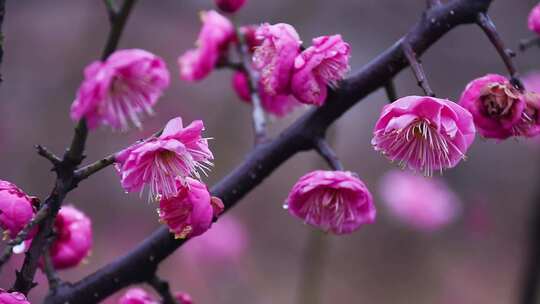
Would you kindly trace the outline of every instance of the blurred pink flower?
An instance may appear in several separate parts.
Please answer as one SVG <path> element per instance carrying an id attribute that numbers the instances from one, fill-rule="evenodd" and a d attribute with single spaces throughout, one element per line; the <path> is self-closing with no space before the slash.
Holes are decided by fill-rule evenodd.
<path id="1" fill-rule="evenodd" d="M 193 82 L 200 80 L 209 75 L 216 65 L 219 59 L 225 52 L 231 40 L 235 38 L 234 25 L 225 17 L 213 10 L 201 12 L 201 19 L 203 24 L 197 40 L 197 48 L 189 50 L 178 58 L 178 62 L 180 70 L 180 77 L 184 80 Z"/>
<path id="2" fill-rule="evenodd" d="M 35 205 L 38 199 L 30 197 L 15 185 L 6 181 L 0 180 L 0 227 L 4 230 L 4 234 L 6 237 L 15 238 L 17 235 L 33 217 L 35 212 Z"/>
<path id="3" fill-rule="evenodd" d="M 1 289 L 0 290 L 0 304 L 31 304 L 24 295 L 24 294 L 17 292 L 9 292 L 5 290 Z"/>
<path id="4" fill-rule="evenodd" d="M 470 82 L 465 89 L 460 99 L 459 104 L 468 110 L 473 115 L 474 121 L 479 133 L 483 136 L 487 138 L 505 139 L 515 134 L 514 126 L 520 121 L 523 110 L 525 106 L 525 102 L 522 94 L 510 83 L 506 77 L 495 74 L 490 74 L 476 79 Z"/>
<path id="5" fill-rule="evenodd" d="M 260 26 L 256 32 L 256 37 L 260 42 L 260 46 L 256 48 L 253 57 L 254 66 L 260 73 L 260 80 L 266 94 L 273 96 L 280 95 L 287 95 L 290 91 L 290 85 L 295 57 L 299 54 L 301 42 L 299 36 L 296 31 L 291 25 L 283 23 L 272 25 L 265 23 Z"/>
<path id="6" fill-rule="evenodd" d="M 317 170 L 309 173 L 300 178 L 291 191 L 286 201 L 286 207 L 292 215 L 304 220 L 304 222 L 319 228 L 324 231 L 336 234 L 347 234 L 356 230 L 364 224 L 370 224 L 375 221 L 376 213 L 372 196 L 365 184 L 352 173 L 344 171 L 329 171 Z"/>
<path id="7" fill-rule="evenodd" d="M 88 256 L 92 247 L 92 229 L 91 220 L 82 212 L 72 206 L 68 205 L 61 208 L 55 220 L 55 226 L 56 238 L 50 249 L 50 253 L 53 264 L 56 269 L 63 269 L 76 266 Z"/>
<path id="8" fill-rule="evenodd" d="M 532 9 L 529 15 L 528 20 L 528 28 L 532 31 L 538 34 L 540 34 L 540 3 L 539 3 Z"/>
<path id="9" fill-rule="evenodd" d="M 161 221 L 167 225 L 172 234 L 173 232 L 176 238 L 181 238 L 194 237 L 202 234 L 210 228 L 214 215 L 214 209 L 211 202 L 211 196 L 206 185 L 194 179 L 187 177 L 184 182 L 178 180 L 176 186 L 178 190 L 175 196 L 168 198 L 164 198 L 159 201 L 159 206 L 158 213 Z"/>
<path id="10" fill-rule="evenodd" d="M 461 208 L 461 203 L 453 191 L 451 191 L 443 180 L 436 178 L 428 178 L 409 172 L 394 170 L 385 174 L 380 183 L 380 194 L 383 201 L 392 215 L 399 221 L 412 227 L 423 230 L 429 231 L 433 231 L 443 227 L 455 220 Z"/>
<path id="11" fill-rule="evenodd" d="M 407 96 L 385 106 L 375 126 L 372 144 L 376 151 L 381 151 L 389 160 L 399 162 L 400 167 L 420 171 L 427 176 L 431 176 L 434 170 L 441 170 L 454 167 L 463 159 L 475 136 L 475 128 L 471 114 L 460 106 L 448 100 L 422 96 Z"/>
<path id="12" fill-rule="evenodd" d="M 243 36 L 250 52 L 254 52 L 256 48 L 260 45 L 261 41 L 258 40 L 256 36 L 256 32 L 258 27 L 257 25 L 244 25 L 246 26 L 242 26 L 238 29 Z M 234 42 L 238 42 L 236 38 L 235 36 L 236 41 Z"/>
<path id="13" fill-rule="evenodd" d="M 532 91 L 538 93 L 540 93 L 540 71 L 531 71 L 521 77 L 524 86 L 527 91 Z"/>
<path id="14" fill-rule="evenodd" d="M 220 10 L 225 11 L 223 12 L 233 13 L 235 12 L 245 5 L 246 1 L 247 0 L 215 0 L 216 4 Z"/>
<path id="15" fill-rule="evenodd" d="M 193 304 L 192 298 L 191 297 L 188 293 L 182 292 L 177 292 L 176 294 L 175 292 L 175 297 L 179 302 L 181 304 Z"/>
<path id="16" fill-rule="evenodd" d="M 125 294 L 119 299 L 118 304 L 159 304 L 160 302 L 156 300 L 148 293 L 144 290 L 140 288 L 129 288 L 131 289 L 127 290 Z"/>
<path id="17" fill-rule="evenodd" d="M 325 101 L 327 94 L 327 85 L 336 86 L 338 81 L 344 77 L 345 73 L 349 71 L 350 67 L 348 62 L 350 55 L 350 48 L 349 44 L 343 41 L 340 34 L 331 36 L 323 36 L 313 39 L 312 45 L 305 50 L 296 57 L 294 65 L 294 71 L 291 85 L 291 89 L 295 97 L 301 102 L 321 106 Z"/>
<path id="18" fill-rule="evenodd" d="M 274 115 L 277 117 L 282 117 L 293 111 L 296 107 L 300 105 L 291 95 L 278 95 L 274 96 L 268 95 L 260 83 L 258 92 L 261 100 L 261 105 L 266 112 Z M 239 98 L 244 101 L 251 103 L 251 99 L 247 75 L 240 71 L 234 73 L 232 80 L 232 85 Z"/>
<path id="19" fill-rule="evenodd" d="M 527 137 L 533 137 L 540 134 L 540 94 L 533 92 L 526 92 L 523 94 L 525 102 L 525 107 L 521 115 L 521 119 L 517 122 L 513 129 L 516 136 L 517 135 Z"/>
<path id="20" fill-rule="evenodd" d="M 183 253 L 196 263 L 203 262 L 215 262 L 223 265 L 240 260 L 244 255 L 247 248 L 248 238 L 246 229 L 235 217 L 228 215 L 219 219 L 206 233 L 195 240 L 186 244 Z"/>
<path id="21" fill-rule="evenodd" d="M 104 61 L 95 61 L 86 67 L 84 71 L 85 78 L 78 90 L 76 98 L 71 107 L 71 116 L 74 121 L 85 118 L 89 128 L 93 129 L 100 125 L 109 125 L 112 129 L 126 131 L 129 126 L 129 121 L 138 128 L 142 127 L 141 119 L 143 112 L 153 114 L 152 108 L 157 102 L 163 91 L 169 84 L 169 73 L 163 60 L 151 53 L 138 49 L 126 49 L 115 52 Z"/>
<path id="22" fill-rule="evenodd" d="M 169 121 L 160 136 L 139 142 L 118 153 L 115 158 L 117 171 L 121 174 L 121 185 L 127 192 L 142 191 L 144 185 L 149 183 L 149 198 L 156 200 L 162 197 L 167 198 L 172 197 L 178 193 L 177 182 L 179 178 L 182 182 L 188 176 L 200 177 L 198 171 L 206 172 L 212 166 L 213 154 L 209 149 L 207 139 L 202 137 L 202 132 L 204 128 L 203 122 L 199 120 L 193 121 L 190 125 L 183 127 L 181 118 L 177 117 Z"/>

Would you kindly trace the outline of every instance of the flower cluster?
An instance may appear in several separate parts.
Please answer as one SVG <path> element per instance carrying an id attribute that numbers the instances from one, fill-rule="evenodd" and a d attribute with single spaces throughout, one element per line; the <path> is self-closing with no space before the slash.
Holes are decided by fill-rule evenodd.
<path id="1" fill-rule="evenodd" d="M 161 303 L 161 302 L 144 290 L 140 288 L 131 288 L 119 299 L 118 304 L 157 304 Z M 175 299 L 179 301 L 179 303 L 186 304 L 192 304 L 193 302 L 190 295 L 186 293 L 182 292 L 178 292 L 174 294 Z"/>
<path id="2" fill-rule="evenodd" d="M 480 134 L 486 138 L 505 139 L 514 136 L 532 137 L 540 134 L 540 117 L 538 112 L 540 108 L 540 96 L 532 91 L 522 92 L 518 89 L 504 76 L 493 74 L 489 74 L 482 77 L 475 79 L 468 84 L 461 97 L 459 104 L 468 110 L 473 115 L 474 121 Z"/>

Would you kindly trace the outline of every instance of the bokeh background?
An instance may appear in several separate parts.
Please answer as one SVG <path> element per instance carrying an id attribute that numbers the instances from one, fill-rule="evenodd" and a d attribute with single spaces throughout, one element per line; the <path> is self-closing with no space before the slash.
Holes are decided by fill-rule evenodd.
<path id="1" fill-rule="evenodd" d="M 318 267 L 324 277 L 319 292 L 321 303 L 516 303 L 525 256 L 527 228 L 540 178 L 540 144 L 523 140 L 489 141 L 478 138 L 468 153 L 468 160 L 444 174 L 444 178 L 464 202 L 463 212 L 455 223 L 438 232 L 426 233 L 397 224 L 380 202 L 377 190 L 380 177 L 393 166 L 370 147 L 372 127 L 387 100 L 383 91 L 377 91 L 353 108 L 334 127 L 336 149 L 347 168 L 358 173 L 374 193 L 379 213 L 377 223 L 363 228 L 349 236 L 325 236 L 326 255 Z M 73 124 L 68 113 L 85 65 L 98 58 L 108 32 L 108 20 L 101 0 L 8 1 L 5 25 L 5 55 L 2 70 L 4 81 L 0 87 L 0 178 L 14 182 L 27 192 L 44 198 L 51 189 L 54 176 L 47 161 L 36 155 L 32 145 L 43 144 L 61 154 L 71 138 Z M 220 263 L 189 259 L 182 248 L 161 265 L 160 275 L 171 281 L 174 290 L 187 290 L 198 303 L 297 303 L 299 285 L 308 237 L 313 230 L 282 210 L 282 204 L 291 186 L 303 173 L 323 165 L 314 153 L 303 153 L 292 158 L 224 217 L 235 217 L 245 228 L 247 243 L 238 258 Z M 172 83 L 156 108 L 157 115 L 146 121 L 143 131 L 124 134 L 101 130 L 91 133 L 88 143 L 88 161 L 100 158 L 154 132 L 172 117 L 179 115 L 186 121 L 203 118 L 216 157 L 215 168 L 205 181 L 211 186 L 244 159 L 253 142 L 249 106 L 239 101 L 230 88 L 230 71 L 217 71 L 201 83 L 189 84 L 178 79 L 177 57 L 193 45 L 200 26 L 198 11 L 213 8 L 212 0 L 163 0 L 159 1 L 138 1 L 120 43 L 120 48 L 142 48 L 163 56 L 172 74 Z M 264 1 L 250 0 L 235 18 L 239 23 L 286 22 L 294 25 L 306 43 L 317 35 L 339 33 L 352 45 L 351 65 L 355 71 L 393 43 L 417 21 L 426 1 L 367 0 L 359 1 L 342 0 Z M 66 198 L 92 217 L 94 225 L 94 250 L 86 264 L 61 274 L 66 280 L 77 280 L 126 252 L 159 226 L 154 206 L 138 196 L 125 194 L 113 169 L 109 168 L 87 180 Z M 424 67 L 436 95 L 456 100 L 469 80 L 489 72 L 505 73 L 504 66 L 480 29 L 474 26 L 462 26 L 449 33 L 423 56 Z M 536 1 L 494 1 L 490 12 L 504 40 L 516 50 L 519 39 L 531 36 L 526 27 L 526 16 Z M 395 79 L 399 95 L 421 94 L 410 70 L 405 70 Z M 516 58 L 520 72 L 540 69 L 539 49 L 532 49 Z M 8 288 L 22 259 L 16 258 L 0 275 L 0 287 Z M 272 122 L 271 131 L 275 135 L 305 111 L 301 109 L 289 117 Z M 46 284 L 41 284 L 31 294 L 32 303 L 39 303 L 46 291 Z"/>

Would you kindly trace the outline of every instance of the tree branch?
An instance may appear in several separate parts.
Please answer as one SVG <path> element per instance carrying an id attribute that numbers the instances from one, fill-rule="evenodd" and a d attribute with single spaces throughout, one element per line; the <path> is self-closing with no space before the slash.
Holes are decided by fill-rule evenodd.
<path id="1" fill-rule="evenodd" d="M 55 167 L 61 163 L 62 159 L 49 150 L 45 147 L 40 145 L 36 145 L 35 147 L 39 155 L 50 161 L 53 165 Z"/>
<path id="2" fill-rule="evenodd" d="M 111 165 L 115 162 L 115 153 L 104 158 L 86 166 L 75 171 L 75 179 L 79 182 L 87 178 L 91 175 Z"/>
<path id="3" fill-rule="evenodd" d="M 343 165 L 342 164 L 337 156 L 328 143 L 324 138 L 320 137 L 315 140 L 315 149 L 321 157 L 325 160 L 329 167 L 333 170 L 343 171 L 344 169 Z"/>
<path id="4" fill-rule="evenodd" d="M 331 91 L 325 104 L 307 113 L 273 140 L 260 144 L 247 155 L 246 160 L 212 188 L 212 195 L 222 198 L 226 211 L 233 207 L 238 201 L 259 184 L 284 162 L 298 152 L 312 149 L 314 139 L 322 136 L 330 125 L 360 100 L 382 86 L 408 65 L 401 46 L 403 38 L 352 76 L 342 82 L 338 90 Z M 144 282 L 153 276 L 158 264 L 183 244 L 186 240 L 175 240 L 166 227 L 161 227 L 131 251 L 78 282 L 70 285 L 61 286 L 55 294 L 51 294 L 44 300 L 46 304 L 58 304 L 67 302 L 80 304 L 94 303 L 131 284 Z M 417 54 L 421 54 L 451 29 L 462 24 L 475 23 L 478 13 L 487 11 L 492 0 L 455 0 L 445 4 L 432 8 L 425 15 L 406 35 L 411 47 Z"/>
<path id="5" fill-rule="evenodd" d="M 484 32 L 490 41 L 497 51 L 499 55 L 503 61 L 511 77 L 511 82 L 515 85 L 521 90 L 523 89 L 523 85 L 517 77 L 518 76 L 517 72 L 510 55 L 514 53 L 505 47 L 504 43 L 498 33 L 494 24 L 490 18 L 485 12 L 478 13 L 477 23 Z"/>
<path id="6" fill-rule="evenodd" d="M 410 44 L 406 39 L 402 43 L 402 47 L 404 54 L 408 61 L 418 82 L 418 85 L 423 89 L 424 93 L 428 96 L 435 96 L 435 95 L 428 83 L 423 67 L 420 62 Z"/>
<path id="7" fill-rule="evenodd" d="M 393 80 L 389 80 L 385 85 L 385 90 L 388 100 L 389 103 L 391 103 L 397 100 L 397 94 L 394 82 Z"/>
<path id="8" fill-rule="evenodd" d="M 266 136 L 266 122 L 265 113 L 262 107 L 262 103 L 258 91 L 258 72 L 252 68 L 252 61 L 249 52 L 248 46 L 245 40 L 244 34 L 239 30 L 236 31 L 238 39 L 237 50 L 242 60 L 243 69 L 248 77 L 248 84 L 253 108 L 252 115 L 254 131 L 255 131 L 255 143 L 258 144 L 264 140 Z"/>
<path id="9" fill-rule="evenodd" d="M 155 291 L 159 293 L 163 301 L 163 304 L 178 304 L 178 301 L 175 299 L 170 290 L 169 284 L 168 282 L 161 279 L 155 274 L 154 275 L 154 276 L 148 280 L 148 284 L 154 288 Z"/>

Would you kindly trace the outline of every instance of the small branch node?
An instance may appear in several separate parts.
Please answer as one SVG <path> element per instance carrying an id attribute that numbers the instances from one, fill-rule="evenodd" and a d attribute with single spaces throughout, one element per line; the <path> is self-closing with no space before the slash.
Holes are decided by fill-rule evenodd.
<path id="1" fill-rule="evenodd" d="M 61 158 L 56 155 L 45 147 L 41 145 L 36 145 L 35 148 L 37 150 L 38 154 L 51 162 L 55 167 L 59 165 L 61 162 L 62 161 Z"/>
<path id="2" fill-rule="evenodd" d="M 344 171 L 344 168 L 338 157 L 328 143 L 325 138 L 321 137 L 319 137 L 315 140 L 314 145 L 315 143 L 315 148 L 319 155 L 327 162 L 328 166 L 334 170 L 339 171 Z"/>

